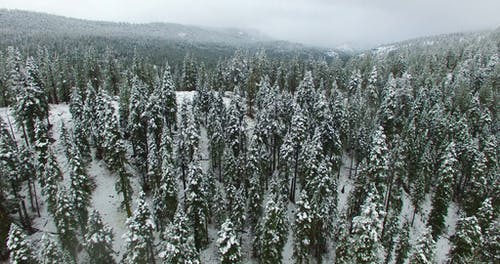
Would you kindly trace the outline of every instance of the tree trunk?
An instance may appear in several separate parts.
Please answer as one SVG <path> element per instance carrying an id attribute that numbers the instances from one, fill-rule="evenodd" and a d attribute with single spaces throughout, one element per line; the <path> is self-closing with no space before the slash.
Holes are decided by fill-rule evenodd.
<path id="1" fill-rule="evenodd" d="M 297 183 L 298 166 L 299 152 L 298 148 L 295 152 L 295 156 L 294 171 L 294 175 L 293 179 L 291 183 L 290 196 L 290 201 L 295 204 L 296 181 Z"/>
<path id="2" fill-rule="evenodd" d="M 411 227 L 413 227 L 416 213 L 417 211 L 417 207 L 414 207 L 414 209 L 412 215 L 411 223 Z"/>
<path id="3" fill-rule="evenodd" d="M 38 217 L 41 217 L 39 204 L 37 194 L 35 182 L 32 182 L 33 186 L 34 197 L 35 199 L 35 204 Z"/>
<path id="4" fill-rule="evenodd" d="M 352 177 L 352 175 L 353 163 L 354 157 L 351 157 L 350 165 L 349 170 L 349 179 L 353 178 Z"/>

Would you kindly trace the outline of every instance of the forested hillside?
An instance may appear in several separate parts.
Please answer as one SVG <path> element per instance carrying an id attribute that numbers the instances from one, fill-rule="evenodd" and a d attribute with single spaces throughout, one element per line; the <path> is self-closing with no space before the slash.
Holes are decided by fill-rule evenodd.
<path id="1" fill-rule="evenodd" d="M 295 56 L 305 58 L 324 54 L 325 49 L 312 48 L 296 43 L 274 40 L 254 30 L 244 30 L 228 28 L 216 28 L 193 26 L 169 23 L 152 23 L 140 24 L 94 21 L 70 18 L 48 14 L 24 11 L 0 9 L 0 49 L 5 49 L 9 46 L 17 46 L 22 53 L 34 54 L 43 52 L 42 48 L 58 54 L 57 60 L 77 68 L 82 56 L 92 56 L 100 60 L 105 53 L 115 57 L 119 57 L 122 63 L 131 63 L 134 57 L 150 63 L 162 66 L 167 59 L 175 71 L 181 63 L 187 52 L 194 58 L 202 61 L 207 66 L 212 67 L 216 65 L 218 59 L 230 57 L 239 48 L 255 52 L 262 48 L 266 49 L 269 56 L 285 59 Z M 52 52 L 44 56 L 53 56 Z M 342 52 L 337 52 L 343 56 Z"/>
<path id="2" fill-rule="evenodd" d="M 305 56 L 288 53 L 289 57 L 270 56 L 265 48 L 235 48 L 232 55 L 213 64 L 185 49 L 182 62 L 172 70 L 168 61 L 157 62 L 135 53 L 124 55 L 110 47 L 104 49 L 90 41 L 81 52 L 41 43 L 35 50 L 29 42 L 17 40 L 0 52 L 0 236 L 3 258 L 15 263 L 484 263 L 500 263 L 499 224 L 499 173 L 500 31 L 438 36 L 397 43 L 343 57 L 322 57 L 320 52 Z"/>

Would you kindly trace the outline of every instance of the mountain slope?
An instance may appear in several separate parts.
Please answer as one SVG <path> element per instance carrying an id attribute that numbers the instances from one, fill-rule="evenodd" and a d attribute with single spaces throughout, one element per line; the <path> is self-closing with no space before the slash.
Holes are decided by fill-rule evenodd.
<path id="1" fill-rule="evenodd" d="M 214 65 L 217 59 L 232 56 L 235 50 L 241 48 L 252 52 L 264 48 L 269 56 L 274 57 L 291 58 L 295 56 L 306 58 L 313 56 L 325 56 L 326 50 L 285 41 L 274 40 L 256 31 L 230 28 L 214 28 L 199 26 L 192 26 L 170 23 L 153 23 L 141 24 L 106 22 L 78 19 L 36 12 L 0 9 L 0 49 L 4 49 L 8 46 L 22 46 L 26 52 L 36 51 L 41 45 L 55 51 L 68 50 L 86 50 L 90 45 L 102 53 L 108 46 L 126 58 L 132 58 L 134 50 L 142 57 L 148 58 L 152 63 L 159 65 L 164 64 L 166 59 L 172 63 L 181 62 L 186 53 L 191 53 L 197 58 L 202 60 L 208 65 Z"/>
<path id="2" fill-rule="evenodd" d="M 1 35 L 14 35 L 21 34 L 31 36 L 45 34 L 51 34 L 75 37 L 87 35 L 91 36 L 114 37 L 149 38 L 156 38 L 164 40 L 172 40 L 192 42 L 239 44 L 260 41 L 269 41 L 270 39 L 257 32 L 253 32 L 236 29 L 228 29 L 208 28 L 170 23 L 158 23 L 136 24 L 93 21 L 66 17 L 34 12 L 1 9 L 0 12 Z"/>

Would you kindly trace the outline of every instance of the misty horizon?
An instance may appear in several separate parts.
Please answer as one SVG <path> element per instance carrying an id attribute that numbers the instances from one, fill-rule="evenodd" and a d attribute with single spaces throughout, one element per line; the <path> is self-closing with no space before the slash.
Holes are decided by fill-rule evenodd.
<path id="1" fill-rule="evenodd" d="M 356 48 L 366 48 L 420 37 L 452 33 L 491 30 L 500 26 L 500 18 L 495 11 L 500 9 L 500 2 L 491 0 L 483 0 L 467 3 L 445 0 L 437 2 L 428 0 L 399 2 L 394 0 L 370 1 L 359 0 L 351 1 L 342 0 L 330 1 L 320 0 L 306 1 L 302 0 L 282 1 L 239 1 L 217 0 L 208 2 L 193 0 L 183 1 L 175 0 L 166 2 L 153 0 L 138 2 L 128 0 L 124 1 L 71 1 L 71 4 L 64 4 L 57 0 L 42 1 L 14 0 L 0 0 L 0 8 L 14 9 L 39 12 L 80 19 L 138 24 L 157 23 L 172 23 L 213 28 L 232 28 L 257 31 L 264 35 L 277 40 L 284 40 L 316 46 L 332 48 L 345 45 Z"/>

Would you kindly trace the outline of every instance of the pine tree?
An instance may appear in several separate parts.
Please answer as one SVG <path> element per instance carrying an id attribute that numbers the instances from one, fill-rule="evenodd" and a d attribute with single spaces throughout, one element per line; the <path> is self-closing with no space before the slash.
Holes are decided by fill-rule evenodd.
<path id="1" fill-rule="evenodd" d="M 95 209 L 90 215 L 88 220 L 87 227 L 87 231 L 84 237 L 84 247 L 87 252 L 92 263 L 101 264 L 110 264 L 115 263 L 114 256 L 113 258 L 114 253 L 112 245 L 113 243 L 113 236 L 112 229 L 103 223 L 100 214 Z"/>
<path id="2" fill-rule="evenodd" d="M 187 216 L 192 225 L 195 245 L 198 250 L 203 249 L 208 243 L 208 232 L 207 228 L 208 220 L 208 206 L 205 194 L 207 193 L 202 183 L 203 172 L 199 166 L 195 163 L 191 163 L 189 167 L 188 180 L 189 178 L 189 184 L 186 190 L 186 199 L 185 203 Z"/>
<path id="3" fill-rule="evenodd" d="M 44 234 L 41 241 L 40 250 L 39 263 L 43 264 L 64 263 L 71 263 L 71 259 L 68 254 L 63 252 L 57 242 L 51 238 L 48 234 Z"/>
<path id="4" fill-rule="evenodd" d="M 409 264 L 431 264 L 435 263 L 435 256 L 434 258 L 435 250 L 435 243 L 432 237 L 431 230 L 427 229 L 421 234 L 414 246 L 412 253 L 409 259 Z"/>
<path id="5" fill-rule="evenodd" d="M 123 201 L 121 203 L 121 207 L 124 208 L 127 214 L 127 218 L 132 216 L 131 205 L 133 190 L 130 180 L 131 176 L 126 170 L 124 167 L 123 167 L 118 170 L 118 180 L 115 185 L 115 189 L 119 195 L 121 193 L 123 197 Z"/>
<path id="6" fill-rule="evenodd" d="M 361 208 L 361 214 L 353 218 L 352 223 L 352 236 L 351 238 L 353 259 L 355 263 L 378 263 L 382 261 L 379 258 L 379 252 L 382 248 L 380 235 L 381 225 L 381 220 L 383 216 L 383 212 L 380 211 L 380 204 L 377 204 L 379 199 L 376 194 L 371 191 Z"/>
<path id="7" fill-rule="evenodd" d="M 12 223 L 10 229 L 7 242 L 7 246 L 10 252 L 10 259 L 11 263 L 16 264 L 27 264 L 36 263 L 36 261 L 27 239 L 26 235 L 22 229 L 14 223 Z"/>
<path id="8" fill-rule="evenodd" d="M 477 217 L 478 223 L 483 233 L 485 233 L 485 231 L 489 229 L 490 225 L 492 225 L 495 219 L 496 219 L 496 215 L 492 205 L 492 198 L 486 198 L 483 202 L 477 213 Z"/>
<path id="9" fill-rule="evenodd" d="M 90 204 L 91 195 L 92 191 L 91 182 L 83 165 L 80 156 L 78 152 L 74 152 L 72 156 L 69 161 L 71 170 L 70 173 L 70 193 L 72 201 L 78 220 L 82 233 L 85 233 L 85 229 L 87 224 L 88 212 L 88 208 Z M 76 148 L 73 144 L 72 149 Z"/>
<path id="10" fill-rule="evenodd" d="M 456 230 L 455 234 L 451 237 L 452 248 L 450 252 L 449 251 L 449 256 L 451 263 L 475 263 L 479 261 L 476 251 L 481 250 L 481 245 L 482 238 L 481 233 L 481 229 L 475 216 L 471 217 L 464 217 L 457 220 Z"/>
<path id="11" fill-rule="evenodd" d="M 408 222 L 404 222 L 403 226 L 402 227 L 402 231 L 399 236 L 398 243 L 396 247 L 395 252 L 396 256 L 395 261 L 396 264 L 404 264 L 408 256 L 408 254 L 410 250 L 409 235 L 410 231 L 410 225 Z"/>
<path id="12" fill-rule="evenodd" d="M 143 178 L 145 177 L 147 166 L 147 123 L 144 115 L 146 106 L 145 97 L 144 95 L 147 94 L 146 85 L 135 77 L 132 81 L 132 88 L 130 98 L 128 128 L 130 135 L 130 140 L 132 144 L 133 152 L 133 156 L 136 164 Z"/>
<path id="13" fill-rule="evenodd" d="M 154 244 L 153 245 L 154 239 L 153 235 L 154 225 L 148 206 L 145 200 L 145 195 L 142 191 L 137 201 L 137 207 L 132 216 L 126 220 L 127 227 L 127 231 L 122 237 L 125 241 L 125 252 L 121 263 L 128 263 L 132 264 L 139 263 L 155 263 Z"/>
<path id="14" fill-rule="evenodd" d="M 347 222 L 347 218 L 345 214 L 341 214 L 338 220 L 336 229 L 334 233 L 335 238 L 335 259 L 336 263 L 349 263 L 350 259 L 350 249 L 351 245 L 349 239 L 349 223 Z"/>
<path id="15" fill-rule="evenodd" d="M 219 181 L 221 181 L 222 171 L 222 162 L 224 150 L 224 123 L 225 109 L 224 105 L 222 101 L 222 98 L 219 93 L 211 106 L 208 114 L 207 135 L 209 143 L 208 150 L 209 148 L 210 165 L 212 170 L 219 175 Z"/>
<path id="16" fill-rule="evenodd" d="M 155 190 L 159 187 L 160 183 L 161 171 L 161 165 L 159 157 L 159 150 L 158 146 L 156 142 L 155 135 L 154 133 L 148 133 L 148 137 L 147 144 L 148 142 L 147 165 L 147 169 L 146 182 L 143 183 L 143 190 Z"/>
<path id="17" fill-rule="evenodd" d="M 284 142 L 281 148 L 282 155 L 285 160 L 288 160 L 290 169 L 293 173 L 293 177 L 291 182 L 290 193 L 290 199 L 293 203 L 295 200 L 296 185 L 299 171 L 300 154 L 302 153 L 302 146 L 304 145 L 306 138 L 306 125 L 307 121 L 303 113 L 301 108 L 297 105 L 294 110 L 294 114 L 292 118 L 291 123 L 290 129 Z"/>
<path id="18" fill-rule="evenodd" d="M 197 157 L 199 148 L 198 144 L 200 139 L 199 131 L 196 129 L 193 118 L 190 117 L 187 111 L 187 105 L 184 104 L 181 109 L 181 124 L 179 128 L 179 132 L 177 140 L 177 146 L 176 161 L 177 165 L 180 169 L 181 173 L 181 179 L 183 183 L 184 190 L 186 189 L 187 181 L 187 175 L 189 167 L 190 162 L 194 161 Z"/>
<path id="19" fill-rule="evenodd" d="M 498 221 L 494 221 L 487 230 L 483 231 L 484 235 L 483 236 L 483 240 L 481 245 L 481 249 L 479 253 L 482 261 L 485 262 L 489 262 L 496 263 L 500 261 L 500 236 L 498 231 L 500 227 L 500 223 Z"/>
<path id="20" fill-rule="evenodd" d="M 226 211 L 230 213 L 228 218 L 230 219 L 233 224 L 235 231 L 239 234 L 244 231 L 245 217 L 245 200 L 242 191 L 241 187 L 237 188 L 231 184 L 226 185 Z"/>
<path id="21" fill-rule="evenodd" d="M 188 221 L 182 209 L 179 208 L 176 213 L 173 222 L 169 224 L 163 235 L 159 257 L 166 263 L 200 264 L 199 254 L 195 246 L 193 234 Z"/>
<path id="22" fill-rule="evenodd" d="M 185 57 L 183 62 L 182 75 L 182 90 L 187 91 L 194 91 L 196 87 L 196 82 L 198 74 L 194 59 L 193 59 L 192 55 L 188 53 Z"/>
<path id="23" fill-rule="evenodd" d="M 16 92 L 16 103 L 14 106 L 14 115 L 16 122 L 22 130 L 27 144 L 34 143 L 35 135 L 34 135 L 36 119 L 45 120 L 48 113 L 48 104 L 44 93 L 34 75 L 37 67 L 32 58 L 28 58 L 27 62 L 23 84 L 20 89 Z"/>
<path id="24" fill-rule="evenodd" d="M 447 214 L 448 208 L 452 193 L 452 187 L 454 176 L 456 172 L 456 168 L 455 168 L 457 161 L 455 157 L 454 144 L 453 142 L 447 146 L 440 168 L 439 180 L 432 200 L 432 208 L 430 214 L 429 212 L 428 224 L 431 228 L 433 237 L 435 239 L 443 233 L 445 227 L 445 223 L 444 221 Z"/>
<path id="25" fill-rule="evenodd" d="M 334 224 L 337 212 L 337 187 L 334 175 L 331 170 L 331 165 L 323 159 L 317 166 L 312 178 L 308 183 L 305 188 L 310 195 L 311 193 L 310 199 L 313 215 L 313 227 L 311 239 L 311 244 L 313 255 L 317 260 L 321 260 L 323 255 L 327 250 L 327 244 L 334 230 Z"/>
<path id="26" fill-rule="evenodd" d="M 98 124 L 97 115 L 98 114 L 97 107 L 97 97 L 95 89 L 89 81 L 86 86 L 86 91 L 85 102 L 83 108 L 83 125 L 88 133 L 89 140 L 92 145 L 96 144 L 95 134 L 97 133 L 97 122 Z"/>
<path id="27" fill-rule="evenodd" d="M 303 79 L 298 86 L 297 91 L 295 95 L 296 101 L 301 108 L 305 113 L 306 116 L 310 117 L 313 113 L 314 104 L 316 99 L 314 91 L 315 91 L 314 81 L 311 72 L 307 71 L 305 74 Z"/>
<path id="28" fill-rule="evenodd" d="M 252 232 L 254 232 L 259 221 L 263 213 L 264 185 L 264 181 L 263 174 L 259 160 L 259 152 L 258 148 L 260 147 L 258 141 L 254 139 L 250 145 L 249 152 L 247 156 L 247 160 L 246 169 L 250 174 L 249 178 L 248 195 L 248 220 L 249 220 Z"/>
<path id="29" fill-rule="evenodd" d="M 61 242 L 62 247 L 72 258 L 75 262 L 77 258 L 77 247 L 79 243 L 77 237 L 77 233 L 76 228 L 78 223 L 75 208 L 70 194 L 64 188 L 60 188 L 57 194 L 55 212 L 53 216 L 55 224 L 59 234 L 59 238 Z"/>
<path id="30" fill-rule="evenodd" d="M 72 120 L 76 120 L 80 121 L 83 120 L 84 116 L 84 106 L 82 96 L 80 90 L 77 88 L 73 88 L 71 95 L 71 99 L 69 104 L 69 108 L 72 118 Z"/>
<path id="31" fill-rule="evenodd" d="M 267 203 L 265 209 L 265 213 L 259 228 L 254 244 L 254 249 L 257 253 L 259 262 L 265 264 L 278 263 L 282 263 L 282 252 L 287 238 L 288 228 L 287 217 L 285 207 L 281 198 L 275 199 L 270 199 Z M 277 200 L 276 204 L 273 200 Z"/>
<path id="32" fill-rule="evenodd" d="M 162 107 L 163 116 L 165 119 L 166 125 L 169 127 L 170 131 L 177 128 L 177 110 L 176 95 L 175 91 L 176 91 L 175 85 L 170 71 L 170 67 L 167 62 L 165 67 L 160 87 L 160 104 Z"/>
<path id="33" fill-rule="evenodd" d="M 307 195 L 304 190 L 302 191 L 300 199 L 297 203 L 297 210 L 295 214 L 295 220 L 293 228 L 294 232 L 294 247 L 293 256 L 296 264 L 305 264 L 310 263 L 311 242 L 311 238 L 313 234 L 313 215 L 312 209 L 309 203 Z"/>
<path id="34" fill-rule="evenodd" d="M 19 49 L 10 46 L 7 48 L 6 69 L 6 81 L 7 87 L 6 91 L 4 95 L 4 101 L 5 105 L 8 105 L 15 101 L 16 96 L 22 88 L 22 59 L 20 54 Z"/>
<path id="35" fill-rule="evenodd" d="M 47 161 L 48 150 L 50 142 L 49 143 L 48 129 L 44 123 L 41 120 L 37 119 L 35 123 L 35 136 L 34 149 L 37 153 L 37 176 L 39 183 L 43 186 L 44 182 L 44 178 L 42 174 Z"/>
<path id="36" fill-rule="evenodd" d="M 42 194 L 46 196 L 47 208 L 49 212 L 53 215 L 55 215 L 57 204 L 57 196 L 59 188 L 59 183 L 62 179 L 62 173 L 57 162 L 56 158 L 51 150 L 50 150 L 48 154 L 47 161 L 46 166 L 45 164 L 43 175 L 44 183 L 42 186 Z"/>
<path id="37" fill-rule="evenodd" d="M 385 136 L 383 127 L 379 126 L 372 136 L 371 150 L 368 159 L 367 163 L 366 174 L 370 181 L 371 182 L 375 183 L 375 185 L 379 194 L 385 194 L 385 184 L 387 180 L 388 176 L 388 150 Z"/>
<path id="38" fill-rule="evenodd" d="M 240 263 L 242 258 L 241 250 L 241 246 L 238 238 L 237 233 L 229 217 L 222 225 L 220 230 L 218 234 L 219 238 L 217 239 L 218 251 L 220 255 L 220 260 L 222 264 L 227 264 Z"/>
<path id="39" fill-rule="evenodd" d="M 173 219 L 178 206 L 177 189 L 177 185 L 176 181 L 175 172 L 172 162 L 169 158 L 164 158 L 162 166 L 162 175 L 161 184 L 157 190 L 155 191 L 153 199 L 154 217 L 156 225 L 159 230 L 164 230 L 169 222 L 171 222 Z"/>

